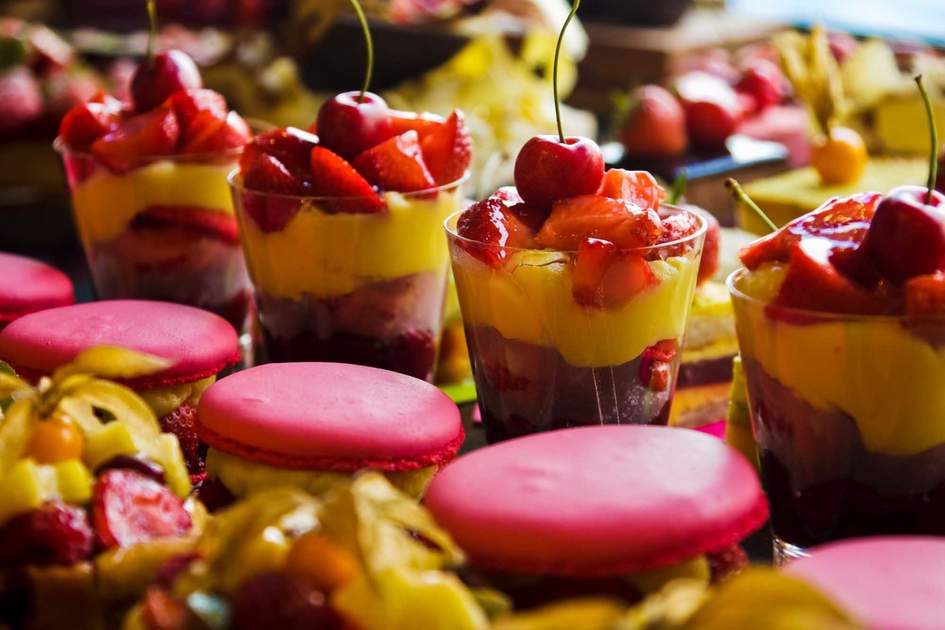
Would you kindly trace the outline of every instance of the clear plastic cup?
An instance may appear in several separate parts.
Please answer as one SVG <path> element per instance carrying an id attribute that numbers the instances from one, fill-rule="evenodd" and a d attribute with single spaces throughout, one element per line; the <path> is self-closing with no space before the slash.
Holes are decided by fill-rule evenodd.
<path id="1" fill-rule="evenodd" d="M 622 251 L 608 274 L 645 263 L 652 273 L 650 284 L 628 299 L 605 307 L 580 305 L 571 288 L 576 252 L 512 248 L 467 239 L 455 232 L 459 213 L 450 217 L 445 224 L 483 422 L 489 442 L 562 427 L 598 424 L 664 424 L 668 421 L 687 316 L 693 296 L 706 228 L 705 222 L 696 212 L 664 205 L 663 213 L 692 213 L 701 227 L 692 236 L 664 245 Z M 483 258 L 504 261 L 497 268 L 483 262 Z"/>
<path id="2" fill-rule="evenodd" d="M 445 186 L 412 193 L 385 192 L 386 210 L 371 214 L 351 212 L 358 202 L 356 198 L 303 197 L 260 192 L 244 188 L 237 170 L 228 177 L 241 226 L 242 242 L 255 291 L 262 342 L 261 355 L 265 361 L 336 361 L 383 368 L 431 381 L 440 340 L 449 260 L 441 227 L 444 218 L 461 206 L 463 178 Z"/>

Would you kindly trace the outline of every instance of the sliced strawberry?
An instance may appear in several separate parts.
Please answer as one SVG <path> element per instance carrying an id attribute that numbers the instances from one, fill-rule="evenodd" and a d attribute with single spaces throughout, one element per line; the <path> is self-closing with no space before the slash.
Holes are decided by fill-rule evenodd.
<path id="1" fill-rule="evenodd" d="M 148 158 L 172 154 L 175 150 L 180 133 L 176 116 L 170 107 L 162 106 L 150 112 L 126 119 L 114 130 L 95 141 L 90 148 L 95 157 L 113 171 L 120 174 L 127 172 Z"/>
<path id="2" fill-rule="evenodd" d="M 258 155 L 265 154 L 273 156 L 300 181 L 305 182 L 310 181 L 311 177 L 310 155 L 314 147 L 318 145 L 318 137 L 311 133 L 294 127 L 289 127 L 284 129 L 276 129 L 261 134 L 254 137 L 244 150 L 241 160 L 241 170 L 246 173 Z"/>
<path id="3" fill-rule="evenodd" d="M 319 202 L 322 207 L 332 212 L 359 214 L 369 214 L 384 211 L 384 202 L 367 180 L 358 173 L 351 164 L 335 153 L 323 147 L 316 147 L 311 151 L 312 195 L 331 198 L 323 202 Z"/>
<path id="4" fill-rule="evenodd" d="M 416 131 L 422 140 L 428 134 L 437 130 L 443 126 L 446 121 L 440 116 L 430 113 L 418 113 L 390 109 L 389 111 L 392 135 L 395 136 L 400 135 L 410 130 Z"/>
<path id="5" fill-rule="evenodd" d="M 516 204 L 509 206 L 509 210 L 531 229 L 536 234 L 542 227 L 548 216 L 548 212 L 525 203 L 524 201 Z"/>
<path id="6" fill-rule="evenodd" d="M 218 119 L 211 112 L 203 111 L 198 113 L 185 133 L 184 141 L 183 154 L 202 154 L 207 155 L 235 150 L 245 145 L 251 139 L 251 132 L 248 125 L 242 117 L 236 112 L 229 112 L 224 119 Z"/>
<path id="7" fill-rule="evenodd" d="M 672 373 L 672 361 L 677 353 L 677 345 L 674 339 L 660 341 L 644 350 L 641 360 L 639 371 L 641 382 L 652 391 L 664 391 L 669 387 Z"/>
<path id="8" fill-rule="evenodd" d="M 584 306 L 602 308 L 610 308 L 622 305 L 654 283 L 655 277 L 647 262 L 640 256 L 631 252 L 621 252 L 616 245 L 606 239 L 586 238 L 578 248 L 572 275 L 572 291 L 576 302 Z"/>
<path id="9" fill-rule="evenodd" d="M 835 313 L 868 314 L 882 313 L 889 310 L 888 302 L 879 294 L 864 289 L 843 275 L 830 261 L 832 245 L 826 238 L 810 237 L 795 243 L 790 258 L 790 266 L 774 304 L 783 307 Z"/>
<path id="10" fill-rule="evenodd" d="M 882 197 L 880 193 L 859 193 L 849 197 L 839 198 L 832 198 L 815 210 L 796 219 L 775 232 L 752 243 L 739 251 L 739 258 L 747 268 L 754 269 L 765 262 L 779 261 L 786 262 L 792 254 L 797 243 L 806 236 L 821 237 L 835 243 L 844 243 L 848 246 L 857 246 L 865 239 L 871 220 Z"/>
<path id="11" fill-rule="evenodd" d="M 472 141 L 468 130 L 465 125 L 463 115 L 460 110 L 454 110 L 450 116 L 442 126 L 428 133 L 421 141 L 421 147 L 424 159 L 436 184 L 444 185 L 458 180 L 464 175 L 471 161 Z"/>
<path id="12" fill-rule="evenodd" d="M 577 249 L 584 240 L 589 237 L 608 240 L 623 249 L 643 247 L 655 244 L 662 235 L 663 229 L 659 215 L 653 210 L 644 210 L 630 202 L 594 195 L 584 195 L 555 202 L 551 213 L 537 234 L 536 241 L 539 247 L 572 251 Z"/>
<path id="13" fill-rule="evenodd" d="M 417 131 L 411 130 L 394 137 L 363 152 L 354 159 L 353 166 L 368 181 L 384 190 L 403 192 L 413 192 L 433 187 L 435 182 L 424 160 Z"/>
<path id="14" fill-rule="evenodd" d="M 533 245 L 533 232 L 509 210 L 501 200 L 493 196 L 468 207 L 459 218 L 457 224 L 457 234 L 467 240 L 460 242 L 460 246 L 473 256 L 494 267 L 500 266 L 510 253 L 504 247 L 528 248 Z"/>
<path id="15" fill-rule="evenodd" d="M 906 281 L 904 286 L 905 292 L 905 310 L 907 315 L 911 317 L 938 316 L 945 314 L 945 273 L 939 272 L 934 274 L 914 277 Z"/>
<path id="16" fill-rule="evenodd" d="M 199 232 L 217 237 L 226 242 L 234 244 L 239 242 L 238 223 L 233 215 L 201 208 L 182 206 L 151 206 L 134 217 L 137 223 L 143 221 L 182 225 Z"/>
<path id="17" fill-rule="evenodd" d="M 688 208 L 697 213 L 706 221 L 707 225 L 697 282 L 700 284 L 710 279 L 715 275 L 719 268 L 720 246 L 720 224 L 713 214 L 701 208 L 691 206 Z"/>
<path id="18" fill-rule="evenodd" d="M 519 194 L 517 188 L 513 186 L 504 186 L 495 191 L 491 196 L 502 201 L 509 206 L 510 206 L 524 202 Z"/>
<path id="19" fill-rule="evenodd" d="M 203 112 L 208 114 L 216 120 L 222 121 L 226 118 L 228 111 L 226 100 L 222 95 L 212 90 L 200 88 L 181 91 L 176 93 L 168 99 L 168 104 L 174 109 L 182 130 L 186 135 L 189 127 L 199 113 Z"/>
<path id="20" fill-rule="evenodd" d="M 695 216 L 689 213 L 683 213 L 679 212 L 670 214 L 661 218 L 662 228 L 663 228 L 661 236 L 659 240 L 660 243 L 667 243 L 683 239 L 695 233 L 700 228 L 700 222 Z"/>
<path id="21" fill-rule="evenodd" d="M 192 526 L 192 519 L 179 498 L 166 487 L 134 471 L 114 468 L 100 475 L 95 485 L 92 506 L 92 515 L 98 546 L 105 549 L 116 547 L 123 548 L 165 537 L 179 537 L 188 533 Z"/>
<path id="22" fill-rule="evenodd" d="M 243 207 L 263 232 L 274 232 L 282 230 L 300 209 L 300 201 L 291 196 L 303 194 L 303 186 L 276 157 L 266 154 L 258 154 L 243 176 L 245 190 L 242 197 Z M 259 193 L 273 193 L 286 196 L 275 196 Z"/>
<path id="23" fill-rule="evenodd" d="M 123 108 L 122 103 L 116 99 L 105 96 L 101 102 L 89 102 L 75 106 L 66 113 L 60 124 L 59 135 L 69 148 L 79 151 L 87 151 L 94 141 L 115 129 L 120 122 Z"/>
<path id="24" fill-rule="evenodd" d="M 660 204 L 666 197 L 666 192 L 658 183 L 651 173 L 647 171 L 630 171 L 622 169 L 609 169 L 605 174 L 598 194 L 609 198 L 629 201 L 645 209 L 658 209 Z"/>

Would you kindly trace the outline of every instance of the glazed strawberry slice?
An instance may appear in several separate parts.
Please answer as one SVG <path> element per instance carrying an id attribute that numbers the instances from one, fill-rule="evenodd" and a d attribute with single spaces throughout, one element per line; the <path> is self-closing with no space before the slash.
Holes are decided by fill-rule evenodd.
<path id="1" fill-rule="evenodd" d="M 879 314 L 890 310 L 889 304 L 881 294 L 864 289 L 842 274 L 830 261 L 833 246 L 827 238 L 809 237 L 795 243 L 790 258 L 790 266 L 773 305 L 791 308 L 834 313 L 867 314 Z"/>
<path id="2" fill-rule="evenodd" d="M 101 102 L 90 102 L 77 105 L 70 109 L 63 118 L 60 124 L 59 135 L 69 148 L 79 151 L 86 151 L 94 141 L 115 129 L 121 120 L 123 106 L 121 102 L 111 97 L 103 96 Z"/>
<path id="3" fill-rule="evenodd" d="M 368 181 L 384 190 L 402 192 L 412 192 L 430 188 L 436 185 L 425 162 L 421 149 L 417 132 L 410 130 L 373 147 L 359 154 L 352 163 L 355 169 Z"/>
<path id="4" fill-rule="evenodd" d="M 817 209 L 794 220 L 777 231 L 747 246 L 739 251 L 739 258 L 748 269 L 754 269 L 763 263 L 775 261 L 786 262 L 793 253 L 795 245 L 804 237 L 820 237 L 847 247 L 855 247 L 864 241 L 876 209 L 883 196 L 878 193 L 860 193 L 847 197 L 830 199 Z"/>
<path id="5" fill-rule="evenodd" d="M 391 109 L 389 112 L 392 135 L 397 136 L 411 130 L 416 131 L 421 139 L 442 127 L 446 121 L 440 116 L 430 113 L 417 113 Z"/>
<path id="6" fill-rule="evenodd" d="M 243 207 L 262 231 L 266 233 L 280 231 L 284 228 L 300 209 L 300 201 L 291 196 L 304 194 L 303 186 L 276 157 L 266 154 L 258 154 L 243 176 L 245 190 L 242 197 Z M 273 196 L 259 193 L 273 193 L 287 197 Z"/>
<path id="7" fill-rule="evenodd" d="M 454 110 L 450 116 L 442 126 L 429 132 L 421 141 L 422 154 L 433 178 L 438 185 L 445 185 L 460 179 L 465 173 L 469 166 L 471 159 L 472 141 L 468 130 L 465 125 L 463 115 L 460 110 Z"/>
<path id="8" fill-rule="evenodd" d="M 384 202 L 367 180 L 363 177 L 343 158 L 330 150 L 322 147 L 316 147 L 311 152 L 310 158 L 312 181 L 312 194 L 316 196 L 332 198 L 318 203 L 327 211 L 356 214 L 368 214 L 382 212 L 384 208 Z"/>
<path id="9" fill-rule="evenodd" d="M 578 247 L 572 274 L 572 292 L 576 302 L 586 307 L 609 308 L 620 306 L 650 286 L 655 282 L 655 276 L 646 261 L 640 256 L 631 252 L 621 252 L 615 244 L 606 240 L 594 238 L 586 238 Z"/>
<path id="10" fill-rule="evenodd" d="M 940 316 L 945 313 L 945 273 L 939 272 L 934 274 L 914 277 L 906 281 L 904 286 L 905 292 L 905 311 L 908 316 L 915 317 Z"/>
<path id="11" fill-rule="evenodd" d="M 701 284 L 710 279 L 715 275 L 719 268 L 720 248 L 720 225 L 717 219 L 709 212 L 703 209 L 692 206 L 688 208 L 697 213 L 706 221 L 707 227 L 699 269 L 697 283 Z"/>
<path id="12" fill-rule="evenodd" d="M 629 201 L 645 209 L 658 209 L 660 204 L 666 198 L 666 192 L 658 183 L 651 173 L 647 171 L 630 171 L 622 169 L 609 169 L 605 174 L 598 194 L 609 198 Z"/>
<path id="13" fill-rule="evenodd" d="M 200 113 L 205 113 L 217 120 L 222 121 L 226 118 L 228 111 L 226 100 L 222 95 L 212 90 L 200 88 L 180 91 L 171 96 L 167 102 L 174 110 L 180 124 L 182 131 L 186 134 L 191 124 Z"/>
<path id="14" fill-rule="evenodd" d="M 134 219 L 136 226 L 145 223 L 172 224 L 187 227 L 200 233 L 209 235 L 219 238 L 225 242 L 233 244 L 239 243 L 238 223 L 233 215 L 195 207 L 179 206 L 151 206 L 139 214 Z"/>
<path id="15" fill-rule="evenodd" d="M 236 111 L 227 113 L 224 119 L 218 119 L 213 113 L 206 111 L 201 111 L 194 118 L 184 135 L 182 153 L 197 155 L 211 155 L 217 153 L 225 153 L 239 148 L 245 145 L 251 137 L 251 132 L 248 125 Z"/>
<path id="16" fill-rule="evenodd" d="M 149 158 L 172 154 L 176 149 L 180 133 L 179 125 L 173 110 L 167 106 L 162 106 L 150 112 L 132 117 L 119 124 L 116 129 L 96 140 L 91 146 L 92 152 L 96 158 L 114 172 L 120 174 L 126 173 Z"/>
<path id="17" fill-rule="evenodd" d="M 97 543 L 100 548 L 123 548 L 165 537 L 179 537 L 188 533 L 192 526 L 192 519 L 179 498 L 166 487 L 134 471 L 123 469 L 113 469 L 100 475 L 95 485 L 92 506 L 92 518 L 95 529 Z"/>
<path id="18" fill-rule="evenodd" d="M 248 171 L 257 157 L 261 154 L 266 154 L 274 157 L 297 179 L 301 182 L 308 182 L 311 178 L 310 156 L 313 148 L 318 145 L 319 140 L 316 135 L 294 127 L 290 127 L 283 129 L 276 129 L 257 135 L 246 145 L 241 158 L 240 166 L 244 174 Z"/>
<path id="19" fill-rule="evenodd" d="M 473 256 L 493 267 L 499 267 L 510 254 L 504 247 L 528 248 L 533 246 L 533 232 L 513 214 L 500 198 L 490 197 L 467 208 L 459 218 L 457 224 L 457 234 L 467 240 L 459 242 L 460 246 Z"/>
<path id="20" fill-rule="evenodd" d="M 545 248 L 574 251 L 588 237 L 608 240 L 620 248 L 625 249 L 650 246 L 657 242 L 662 235 L 663 229 L 659 215 L 653 210 L 644 210 L 630 202 L 596 195 L 584 195 L 555 202 L 551 213 L 536 236 L 538 246 Z"/>

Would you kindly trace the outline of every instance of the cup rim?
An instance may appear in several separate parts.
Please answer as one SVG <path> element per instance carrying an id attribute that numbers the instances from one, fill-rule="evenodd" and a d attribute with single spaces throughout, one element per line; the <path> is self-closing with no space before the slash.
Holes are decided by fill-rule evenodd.
<path id="1" fill-rule="evenodd" d="M 694 233 L 678 239 L 664 243 L 633 248 L 621 248 L 616 251 L 623 253 L 634 253 L 645 254 L 676 246 L 688 244 L 705 235 L 708 230 L 708 221 L 698 212 L 687 207 L 666 203 L 660 203 L 660 209 L 668 209 L 676 213 L 687 213 L 697 218 L 700 226 Z M 566 250 L 519 247 L 489 243 L 459 235 L 455 228 L 455 224 L 458 218 L 468 208 L 464 208 L 450 214 L 444 222 L 443 226 L 449 239 L 470 244 L 474 246 L 499 248 L 512 252 L 535 252 L 556 253 L 564 255 L 572 255 L 577 254 L 577 250 Z"/>
<path id="2" fill-rule="evenodd" d="M 300 195 L 263 191 L 245 187 L 242 181 L 239 165 L 227 173 L 227 182 L 233 192 L 238 193 L 248 192 L 262 197 L 294 200 L 298 202 L 318 202 L 343 200 L 348 201 L 362 199 L 367 199 L 367 197 L 349 196 L 326 196 Z M 401 195 L 409 199 L 457 189 L 470 179 L 470 170 L 467 169 L 461 177 L 451 182 L 441 185 L 416 191 L 405 192 L 393 191 L 385 191 L 378 194 L 393 193 Z"/>
<path id="3" fill-rule="evenodd" d="M 241 156 L 245 145 L 224 151 L 205 153 L 178 153 L 159 155 L 140 156 L 141 166 L 147 165 L 166 160 L 178 162 L 186 162 L 203 163 L 218 160 L 223 157 L 235 160 Z M 61 137 L 57 135 L 52 144 L 53 149 L 61 155 L 93 160 L 97 160 L 96 156 L 90 151 L 82 151 L 73 149 L 67 145 Z"/>

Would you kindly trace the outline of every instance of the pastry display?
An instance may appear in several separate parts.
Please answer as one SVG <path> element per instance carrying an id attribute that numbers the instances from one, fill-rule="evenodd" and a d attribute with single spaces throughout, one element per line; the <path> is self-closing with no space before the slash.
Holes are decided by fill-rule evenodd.
<path id="1" fill-rule="evenodd" d="M 158 418 L 162 429 L 178 436 L 190 473 L 202 476 L 204 451 L 195 432 L 196 407 L 202 393 L 215 380 L 218 373 L 236 364 L 240 358 L 236 330 L 219 316 L 191 307 L 170 303 L 127 300 L 116 300 L 81 304 L 46 310 L 19 318 L 0 332 L 0 360 L 6 361 L 22 376 L 33 383 L 51 374 L 85 350 L 99 345 L 120 346 L 168 360 L 170 364 L 163 369 L 142 375 L 116 376 L 121 382 L 135 390 L 147 403 Z"/>
<path id="2" fill-rule="evenodd" d="M 0 429 L 0 587 L 0 618 L 16 627 L 95 629 L 111 623 L 124 605 L 141 594 L 166 559 L 188 551 L 206 516 L 201 506 L 190 497 L 191 485 L 176 436 L 163 433 L 152 410 L 132 391 L 105 378 L 142 377 L 168 367 L 165 360 L 112 347 L 97 347 L 84 351 L 34 387 L 7 372 L 0 373 L 0 394 L 5 410 Z"/>
<path id="3" fill-rule="evenodd" d="M 30 258 L 0 252 L 0 330 L 15 319 L 30 313 L 60 306 L 71 305 L 74 300 L 74 290 L 71 280 L 61 271 L 39 261 Z"/>
<path id="4" fill-rule="evenodd" d="M 315 494 L 362 469 L 381 471 L 390 481 L 411 496 L 420 497 L 437 469 L 453 459 L 465 436 L 457 407 L 437 388 L 421 380 L 392 372 L 356 365 L 325 363 L 285 363 L 259 366 L 225 377 L 205 391 L 197 413 L 197 433 L 208 444 L 207 467 L 209 483 L 223 486 L 208 489 L 223 498 L 244 496 L 259 490 L 279 485 L 293 485 Z"/>

